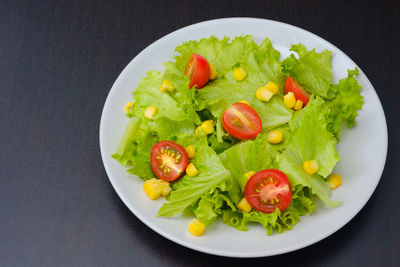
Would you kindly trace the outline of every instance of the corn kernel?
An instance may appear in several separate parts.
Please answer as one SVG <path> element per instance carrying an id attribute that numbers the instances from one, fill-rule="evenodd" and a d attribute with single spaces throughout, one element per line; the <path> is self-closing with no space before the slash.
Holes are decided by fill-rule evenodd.
<path id="1" fill-rule="evenodd" d="M 284 103 L 287 107 L 292 108 L 296 104 L 296 100 L 294 95 L 293 92 L 291 92 L 287 93 L 284 97 Z"/>
<path id="2" fill-rule="evenodd" d="M 247 213 L 251 211 L 252 209 L 252 207 L 248 202 L 246 198 L 242 198 L 240 202 L 239 202 L 237 206 L 239 209 L 240 210 Z"/>
<path id="3" fill-rule="evenodd" d="M 214 129 L 213 124 L 214 126 L 214 121 L 212 120 L 209 120 L 202 122 L 203 123 L 199 126 L 198 126 L 195 132 L 196 136 L 198 134 L 200 130 L 204 132 L 203 133 L 207 135 L 213 133 Z"/>
<path id="4" fill-rule="evenodd" d="M 267 141 L 272 144 L 277 144 L 282 142 L 283 138 L 283 134 L 282 132 L 278 130 L 274 130 L 269 132 L 267 137 Z"/>
<path id="5" fill-rule="evenodd" d="M 162 195 L 162 189 L 157 181 L 158 180 L 154 178 L 149 180 L 148 180 L 143 184 L 143 188 L 145 192 L 149 197 L 150 199 L 154 200 L 158 198 Z"/>
<path id="6" fill-rule="evenodd" d="M 196 150 L 194 146 L 192 145 L 190 145 L 185 148 L 185 149 L 187 153 L 189 158 L 193 158 L 195 155 Z"/>
<path id="7" fill-rule="evenodd" d="M 133 103 L 131 100 L 130 102 L 129 102 L 125 105 L 124 110 L 126 114 L 132 111 Z"/>
<path id="8" fill-rule="evenodd" d="M 233 76 L 236 81 L 240 81 L 244 80 L 247 75 L 247 73 L 243 68 L 239 67 L 239 68 L 234 69 L 233 74 Z"/>
<path id="9" fill-rule="evenodd" d="M 245 100 L 242 100 L 237 102 L 240 103 L 246 104 L 250 106 L 250 103 L 249 102 Z"/>
<path id="10" fill-rule="evenodd" d="M 215 65 L 214 67 L 213 65 L 209 63 L 210 71 L 210 80 L 212 80 L 216 79 L 216 78 L 218 74 L 216 71 Z"/>
<path id="11" fill-rule="evenodd" d="M 329 176 L 328 181 L 327 181 L 330 186 L 331 189 L 335 189 L 341 185 L 342 184 L 342 180 L 340 175 L 336 174 L 333 174 Z"/>
<path id="12" fill-rule="evenodd" d="M 157 108 L 153 106 L 148 106 L 144 113 L 144 115 L 147 119 L 154 120 L 154 116 L 157 112 Z"/>
<path id="13" fill-rule="evenodd" d="M 274 94 L 278 93 L 279 89 L 277 84 L 273 82 L 268 82 L 265 87 L 267 90 Z"/>
<path id="14" fill-rule="evenodd" d="M 168 80 L 164 80 L 160 86 L 160 90 L 163 94 L 164 93 L 167 91 L 173 91 L 175 89 L 172 83 L 170 83 L 172 82 Z"/>
<path id="15" fill-rule="evenodd" d="M 190 221 L 188 227 L 188 231 L 192 234 L 196 236 L 202 236 L 205 230 L 205 224 L 197 219 L 194 219 Z"/>
<path id="16" fill-rule="evenodd" d="M 293 109 L 297 111 L 301 109 L 302 109 L 303 105 L 303 102 L 301 100 L 297 100 L 293 108 Z"/>
<path id="17" fill-rule="evenodd" d="M 319 166 L 316 160 L 308 160 L 303 163 L 303 168 L 306 173 L 310 175 L 311 175 L 317 172 L 319 168 Z"/>
<path id="18" fill-rule="evenodd" d="M 160 184 L 160 186 L 162 190 L 161 195 L 164 197 L 166 197 L 171 191 L 172 190 L 168 182 L 164 181 L 162 182 L 164 183 Z"/>
<path id="19" fill-rule="evenodd" d="M 256 173 L 254 171 L 250 171 L 244 174 L 244 176 L 248 179 L 249 179 Z"/>
<path id="20" fill-rule="evenodd" d="M 197 175 L 198 174 L 198 170 L 197 169 L 193 163 L 189 163 L 191 164 L 188 164 L 186 170 L 186 174 L 191 177 L 193 177 Z"/>
<path id="21" fill-rule="evenodd" d="M 264 86 L 265 87 L 260 87 L 256 92 L 256 96 L 259 100 L 267 102 L 268 101 L 272 98 L 273 94 L 271 91 L 270 91 Z"/>

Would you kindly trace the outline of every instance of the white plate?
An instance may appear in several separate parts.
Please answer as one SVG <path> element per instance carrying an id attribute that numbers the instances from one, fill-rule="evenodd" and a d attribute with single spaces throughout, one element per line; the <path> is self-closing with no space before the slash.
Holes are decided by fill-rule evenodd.
<path id="1" fill-rule="evenodd" d="M 350 130 L 344 128 L 338 148 L 341 159 L 335 170 L 343 176 L 343 185 L 332 193 L 332 199 L 344 201 L 342 205 L 334 209 L 324 208 L 318 209 L 314 214 L 302 217 L 300 221 L 293 229 L 282 234 L 267 235 L 261 225 L 251 225 L 249 231 L 242 232 L 218 222 L 207 228 L 204 236 L 196 238 L 186 231 L 189 218 L 181 217 L 169 218 L 154 217 L 164 200 L 150 201 L 141 188 L 143 181 L 126 173 L 126 169 L 111 157 L 117 146 L 128 120 L 123 113 L 123 107 L 132 97 L 131 93 L 137 86 L 140 79 L 145 76 L 145 72 L 153 69 L 162 70 L 161 63 L 171 60 L 176 46 L 187 40 L 195 40 L 212 35 L 221 38 L 225 36 L 232 37 L 251 34 L 258 43 L 266 37 L 270 38 L 275 48 L 281 52 L 283 57 L 288 55 L 290 45 L 299 42 L 318 51 L 329 49 L 333 54 L 333 80 L 336 82 L 347 75 L 347 69 L 353 69 L 356 65 L 352 60 L 336 47 L 319 37 L 302 29 L 286 24 L 274 21 L 250 18 L 230 18 L 203 22 L 180 29 L 158 40 L 146 48 L 129 63 L 116 80 L 107 98 L 103 111 L 100 126 L 100 146 L 103 162 L 110 181 L 123 202 L 138 218 L 156 232 L 169 239 L 184 246 L 207 253 L 235 257 L 257 257 L 274 255 L 292 251 L 312 244 L 332 234 L 352 219 L 366 203 L 377 186 L 385 164 L 387 149 L 387 128 L 383 109 L 374 88 L 360 68 L 360 74 L 357 78 L 362 87 L 365 103 L 357 119 L 357 125 Z"/>

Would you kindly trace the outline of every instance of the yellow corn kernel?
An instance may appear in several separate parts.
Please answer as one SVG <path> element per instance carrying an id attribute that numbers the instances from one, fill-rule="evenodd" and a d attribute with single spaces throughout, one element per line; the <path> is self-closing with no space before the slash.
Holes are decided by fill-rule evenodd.
<path id="1" fill-rule="evenodd" d="M 301 100 L 297 100 L 293 108 L 293 109 L 297 111 L 301 109 L 302 109 L 303 105 L 303 102 Z"/>
<path id="2" fill-rule="evenodd" d="M 267 141 L 272 144 L 278 144 L 282 142 L 283 138 L 283 132 L 282 132 L 278 130 L 274 130 L 269 132 L 267 137 Z"/>
<path id="3" fill-rule="evenodd" d="M 247 75 L 247 73 L 243 68 L 239 67 L 239 68 L 234 69 L 233 74 L 233 76 L 236 81 L 240 81 L 244 80 Z"/>
<path id="4" fill-rule="evenodd" d="M 331 174 L 333 175 L 330 175 L 327 181 L 330 186 L 331 189 L 336 189 L 338 187 L 342 184 L 342 180 L 340 175 L 336 174 Z"/>
<path id="5" fill-rule="evenodd" d="M 244 174 L 244 176 L 248 179 L 249 179 L 256 173 L 254 171 L 250 171 Z"/>
<path id="6" fill-rule="evenodd" d="M 251 211 L 252 210 L 252 206 L 248 203 L 247 199 L 245 197 L 243 198 L 242 198 L 240 202 L 239 202 L 237 206 L 239 209 L 240 210 L 247 213 Z"/>
<path id="7" fill-rule="evenodd" d="M 170 193 L 171 189 L 169 182 L 154 178 L 153 178 L 149 180 L 148 180 L 143 184 L 143 188 L 146 194 L 148 195 L 150 199 L 154 200 L 162 196 L 164 197 L 168 195 Z"/>
<path id="8" fill-rule="evenodd" d="M 148 180 L 143 184 L 143 188 L 145 192 L 149 197 L 150 199 L 154 200 L 158 198 L 162 195 L 162 189 L 157 181 L 157 179 L 153 178 L 149 180 Z"/>
<path id="9" fill-rule="evenodd" d="M 203 133 L 207 135 L 213 133 L 214 129 L 213 124 L 214 126 L 214 121 L 213 120 L 209 120 L 202 122 L 203 123 L 199 126 L 198 126 L 195 132 L 196 136 L 200 130 L 204 132 Z"/>
<path id="10" fill-rule="evenodd" d="M 209 64 L 210 70 L 210 80 L 212 80 L 216 79 L 216 78 L 218 74 L 216 71 L 215 65 L 214 67 L 212 64 Z"/>
<path id="11" fill-rule="evenodd" d="M 198 170 L 197 169 L 193 163 L 189 163 L 191 164 L 188 164 L 186 170 L 186 174 L 191 177 L 193 177 L 197 175 L 198 174 Z"/>
<path id="12" fill-rule="evenodd" d="M 308 160 L 303 163 L 303 168 L 306 173 L 310 175 L 311 175 L 317 172 L 319 168 L 319 166 L 316 160 Z"/>
<path id="13" fill-rule="evenodd" d="M 160 90 L 163 94 L 164 93 L 167 91 L 173 91 L 175 89 L 172 83 L 170 83 L 172 82 L 168 80 L 164 80 L 160 86 Z"/>
<path id="14" fill-rule="evenodd" d="M 246 104 L 250 106 L 250 103 L 249 102 L 245 100 L 242 100 L 237 102 L 240 103 Z"/>
<path id="15" fill-rule="evenodd" d="M 189 223 L 188 227 L 188 231 L 192 234 L 196 236 L 202 236 L 205 230 L 205 224 L 197 219 L 192 219 Z"/>
<path id="16" fill-rule="evenodd" d="M 296 102 L 296 100 L 293 92 L 291 92 L 287 93 L 284 97 L 284 103 L 287 107 L 292 108 L 295 106 Z"/>
<path id="17" fill-rule="evenodd" d="M 196 150 L 194 146 L 192 145 L 190 145 L 185 148 L 185 149 L 187 153 L 189 158 L 193 158 L 195 155 Z"/>
<path id="18" fill-rule="evenodd" d="M 154 118 L 154 116 L 157 112 L 157 108 L 153 106 L 148 106 L 144 113 L 144 116 L 148 119 L 153 120 Z"/>
<path id="19" fill-rule="evenodd" d="M 164 181 L 160 180 L 159 179 L 160 183 L 160 186 L 162 191 L 161 194 L 164 198 L 165 197 L 171 192 L 171 188 L 169 182 Z"/>
<path id="20" fill-rule="evenodd" d="M 276 83 L 272 82 L 268 82 L 265 87 L 266 87 L 267 90 L 274 94 L 278 93 L 279 89 L 278 85 Z"/>
<path id="21" fill-rule="evenodd" d="M 270 91 L 264 86 L 257 89 L 256 94 L 257 99 L 261 100 L 266 102 L 270 100 L 274 94 Z"/>
<path id="22" fill-rule="evenodd" d="M 126 114 L 132 111 L 132 108 L 134 103 L 131 101 L 129 102 L 125 105 L 124 110 Z"/>

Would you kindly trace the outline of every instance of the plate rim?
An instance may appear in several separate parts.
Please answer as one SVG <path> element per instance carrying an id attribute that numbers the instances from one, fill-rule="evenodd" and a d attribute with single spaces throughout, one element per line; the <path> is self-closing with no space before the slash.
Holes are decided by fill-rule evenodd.
<path id="1" fill-rule="evenodd" d="M 185 26 L 167 34 L 153 42 L 142 50 L 134 57 L 129 62 L 120 73 L 109 91 L 103 107 L 100 121 L 99 134 L 100 151 L 103 165 L 105 169 L 108 178 L 118 196 L 129 210 L 143 223 L 151 229 L 162 236 L 182 246 L 201 252 L 218 256 L 224 256 L 238 258 L 251 258 L 272 256 L 287 253 L 307 247 L 316 243 L 328 237 L 343 227 L 357 215 L 364 207 L 375 191 L 378 184 L 381 178 L 386 164 L 388 145 L 388 133 L 386 117 L 382 104 L 376 91 L 369 79 L 358 65 L 340 49 L 328 41 L 311 32 L 294 25 L 278 21 L 268 19 L 248 17 L 230 17 L 208 20 Z M 104 123 L 105 119 L 104 117 L 112 95 L 116 89 L 119 81 L 132 63 L 140 57 L 141 57 L 154 46 L 170 36 L 184 31 L 209 24 L 217 23 L 222 21 L 244 21 L 265 22 L 282 26 L 298 31 L 325 44 L 336 50 L 340 55 L 348 60 L 359 69 L 359 71 L 365 78 L 372 90 L 372 94 L 378 99 L 378 103 L 383 115 L 382 119 L 384 126 L 384 156 L 382 159 L 383 164 L 381 166 L 379 177 L 373 186 L 373 190 L 364 196 L 362 203 L 353 214 L 341 223 L 332 227 L 323 233 L 307 240 L 304 242 L 299 242 L 292 246 L 265 252 L 264 254 L 256 253 L 234 254 L 223 251 L 217 251 L 196 245 L 184 240 L 180 239 L 157 227 L 151 221 L 147 221 L 127 200 L 115 184 L 114 180 L 111 177 L 111 168 L 106 162 L 106 156 L 103 148 L 104 144 L 103 132 L 105 127 Z"/>

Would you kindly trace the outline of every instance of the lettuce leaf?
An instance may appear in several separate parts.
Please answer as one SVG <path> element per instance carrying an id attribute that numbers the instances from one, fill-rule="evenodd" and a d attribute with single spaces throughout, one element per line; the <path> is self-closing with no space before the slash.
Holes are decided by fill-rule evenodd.
<path id="1" fill-rule="evenodd" d="M 235 203 L 239 201 L 241 197 L 240 189 L 235 181 L 231 180 L 227 180 L 221 187 L 218 186 L 212 190 L 208 193 L 203 195 L 198 202 L 192 209 L 196 217 L 207 225 L 211 224 L 216 220 L 218 216 L 223 214 L 224 210 L 228 209 L 233 210 L 237 210 Z M 231 195 L 236 196 L 237 199 L 233 199 L 230 197 Z"/>
<path id="2" fill-rule="evenodd" d="M 310 93 L 326 98 L 330 98 L 334 97 L 334 93 L 329 90 L 332 78 L 331 65 L 332 52 L 325 50 L 319 53 L 314 50 L 308 51 L 306 47 L 300 43 L 291 46 L 290 51 L 296 52 L 299 55 L 297 59 L 293 53 L 289 57 L 282 61 L 282 73 L 292 77 L 302 85 Z"/>
<path id="3" fill-rule="evenodd" d="M 190 136 L 187 135 L 178 137 L 178 143 L 185 147 L 190 144 L 194 145 L 196 148 L 196 155 L 192 160 L 199 172 L 199 173 L 195 178 L 185 175 L 179 182 L 175 183 L 173 189 L 168 198 L 168 203 L 163 204 L 158 213 L 157 216 L 163 216 L 170 217 L 181 212 L 199 199 L 204 194 L 208 192 L 218 185 L 226 181 L 230 177 L 230 172 L 224 168 L 224 167 L 213 149 L 209 147 L 205 136 L 198 137 L 193 135 Z"/>
<path id="4" fill-rule="evenodd" d="M 220 119 L 224 111 L 232 104 L 241 100 L 249 101 L 254 109 L 258 112 L 262 121 L 264 127 L 269 129 L 287 123 L 292 117 L 292 111 L 284 105 L 281 97 L 276 96 L 270 101 L 266 103 L 260 101 L 255 97 L 255 93 L 259 87 L 271 81 L 281 84 L 283 79 L 280 70 L 280 53 L 274 49 L 269 39 L 265 39 L 259 46 L 254 42 L 251 36 L 238 37 L 229 42 L 228 37 L 220 40 L 213 36 L 199 41 L 192 41 L 184 43 L 175 49 L 179 54 L 175 57 L 177 68 L 183 71 L 186 64 L 192 53 L 198 53 L 205 57 L 209 62 L 215 66 L 219 77 L 200 90 L 195 90 L 194 97 L 198 110 L 208 109 L 217 123 L 217 142 L 223 142 L 223 137 L 227 135 L 222 128 Z M 246 70 L 247 76 L 243 81 L 239 82 L 234 79 L 232 73 L 233 69 L 240 66 Z"/>
<path id="5" fill-rule="evenodd" d="M 198 41 L 188 41 L 177 47 L 176 48 L 175 64 L 179 70 L 183 73 L 187 63 L 193 53 L 199 54 L 206 58 L 211 64 L 215 66 L 218 73 L 224 73 L 238 63 L 246 59 L 249 51 L 252 51 L 257 48 L 257 44 L 253 40 L 251 36 L 248 35 L 243 37 L 237 37 L 231 40 L 227 37 L 225 37 L 221 40 L 214 36 L 208 38 L 204 38 Z"/>
<path id="6" fill-rule="evenodd" d="M 337 96 L 331 100 L 327 101 L 327 113 L 326 118 L 328 122 L 328 129 L 334 134 L 337 139 L 339 139 L 341 130 L 342 122 L 344 120 L 349 128 L 354 126 L 356 122 L 356 118 L 358 114 L 358 110 L 362 109 L 363 101 L 363 97 L 360 93 L 361 87 L 355 78 L 358 74 L 358 69 L 356 68 L 353 70 L 348 70 L 348 76 L 345 78 L 340 80 L 338 84 L 332 84 L 331 89 Z"/>
<path id="7" fill-rule="evenodd" d="M 142 78 L 137 88 L 134 92 L 135 101 L 132 113 L 138 117 L 144 117 L 144 112 L 149 105 L 157 107 L 157 112 L 154 116 L 155 119 L 162 118 L 166 118 L 172 121 L 190 121 L 196 124 L 200 124 L 200 119 L 194 109 L 192 93 L 188 88 L 188 79 L 181 73 L 180 73 L 172 63 L 165 63 L 166 70 L 165 72 L 153 71 L 148 72 L 146 77 Z M 172 92 L 164 93 L 160 92 L 160 85 L 164 79 L 169 79 L 176 89 Z"/>
<path id="8" fill-rule="evenodd" d="M 308 187 L 329 207 L 334 207 L 341 203 L 333 201 L 329 198 L 331 191 L 328 185 L 323 178 L 328 176 L 339 159 L 335 146 L 337 142 L 333 135 L 326 129 L 326 123 L 323 111 L 325 101 L 321 98 L 315 97 L 310 99 L 308 105 L 297 114 L 289 124 L 291 135 L 285 150 L 281 155 L 279 162 L 279 167 L 288 177 L 292 186 L 301 185 Z M 310 175 L 304 172 L 302 166 L 305 161 L 315 159 L 319 165 L 318 173 Z"/>
<path id="9" fill-rule="evenodd" d="M 187 120 L 181 121 L 173 121 L 165 117 L 161 117 L 157 118 L 153 121 L 147 119 L 134 116 L 129 121 L 124 132 L 119 145 L 112 157 L 121 163 L 122 166 L 129 166 L 128 173 L 139 176 L 141 179 L 146 180 L 154 177 L 154 174 L 151 169 L 150 164 L 150 155 L 152 147 L 158 142 L 162 140 L 169 140 L 176 141 L 179 136 L 193 133 L 195 129 L 193 123 Z"/>
<path id="10" fill-rule="evenodd" d="M 266 214 L 253 210 L 249 213 L 245 213 L 234 209 L 228 209 L 222 210 L 222 214 L 224 223 L 241 231 L 248 231 L 247 225 L 252 222 L 258 223 L 264 226 L 267 231 L 267 235 L 270 235 L 274 232 L 282 233 L 293 228 L 296 223 L 300 220 L 300 216 L 304 216 L 307 212 L 312 213 L 315 209 L 315 198 L 308 188 L 298 185 L 293 190 L 292 200 L 288 208 L 281 212 L 277 208 L 274 213 Z"/>
<path id="11" fill-rule="evenodd" d="M 118 161 L 124 166 L 129 166 L 128 173 L 134 174 L 145 180 L 152 178 L 154 175 L 150 166 L 150 153 L 152 148 L 159 140 L 157 136 L 148 128 L 148 125 L 144 119 L 136 117 L 133 117 L 129 120 L 116 152 L 111 156 Z"/>
<path id="12" fill-rule="evenodd" d="M 219 157 L 225 167 L 231 171 L 232 176 L 239 184 L 244 193 L 244 188 L 247 182 L 247 178 L 243 175 L 250 171 L 257 172 L 264 169 L 272 168 L 276 166 L 275 160 L 277 153 L 273 146 L 268 143 L 265 135 L 261 134 L 254 140 L 251 140 L 243 142 L 234 146 L 220 154 Z"/>

